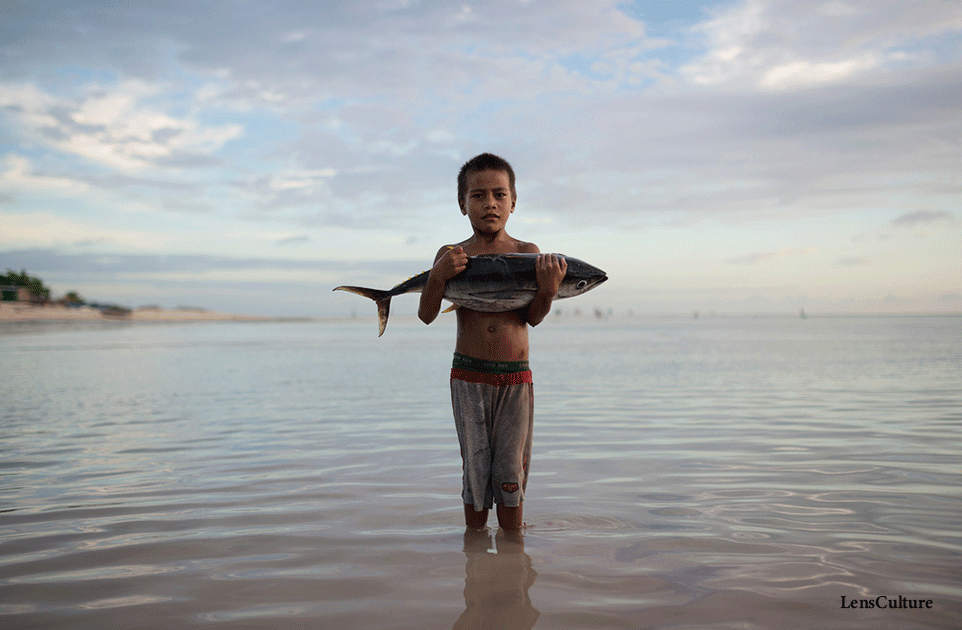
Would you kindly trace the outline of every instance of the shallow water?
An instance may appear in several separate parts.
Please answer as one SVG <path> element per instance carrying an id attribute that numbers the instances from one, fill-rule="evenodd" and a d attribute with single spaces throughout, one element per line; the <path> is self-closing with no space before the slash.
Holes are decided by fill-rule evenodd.
<path id="1" fill-rule="evenodd" d="M 453 341 L 452 318 L 429 327 L 398 319 L 379 340 L 373 320 L 337 323 L 10 323 L 0 325 L 0 624 L 5 628 L 105 628 L 211 626 L 235 628 L 784 628 L 957 628 L 962 626 L 962 446 L 962 317 L 720 318 L 552 319 L 531 332 L 536 386 L 535 446 L 522 536 L 465 532 L 459 503 L 460 465 L 446 384 Z M 932 608 L 841 609 L 842 596 L 850 601 L 932 600 Z"/>

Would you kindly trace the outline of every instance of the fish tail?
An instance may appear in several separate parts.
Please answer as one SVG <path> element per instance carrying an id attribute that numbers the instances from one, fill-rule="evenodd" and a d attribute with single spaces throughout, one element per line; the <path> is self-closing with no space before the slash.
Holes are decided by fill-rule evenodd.
<path id="1" fill-rule="evenodd" d="M 390 303 L 392 295 L 389 291 L 355 286 L 340 286 L 333 289 L 348 291 L 366 297 L 375 301 L 378 310 L 379 330 L 379 337 L 382 336 L 386 328 L 389 315 Z"/>

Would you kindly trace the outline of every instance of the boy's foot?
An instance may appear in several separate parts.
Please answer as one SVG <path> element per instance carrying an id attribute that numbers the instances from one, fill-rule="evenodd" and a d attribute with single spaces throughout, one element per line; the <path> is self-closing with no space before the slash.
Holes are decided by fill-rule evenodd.
<path id="1" fill-rule="evenodd" d="M 465 504 L 464 507 L 465 521 L 467 528 L 480 529 L 485 528 L 488 520 L 488 510 L 486 509 L 479 512 L 474 510 L 474 506 Z"/>

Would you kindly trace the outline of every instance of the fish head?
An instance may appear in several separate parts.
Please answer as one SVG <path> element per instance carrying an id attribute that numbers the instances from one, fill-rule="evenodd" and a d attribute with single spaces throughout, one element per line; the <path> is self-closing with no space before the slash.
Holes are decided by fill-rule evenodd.
<path id="1" fill-rule="evenodd" d="M 565 298 L 577 296 L 587 292 L 605 282 L 608 278 L 604 271 L 580 260 L 572 257 L 562 255 L 567 263 L 567 272 L 559 287 L 557 298 Z"/>

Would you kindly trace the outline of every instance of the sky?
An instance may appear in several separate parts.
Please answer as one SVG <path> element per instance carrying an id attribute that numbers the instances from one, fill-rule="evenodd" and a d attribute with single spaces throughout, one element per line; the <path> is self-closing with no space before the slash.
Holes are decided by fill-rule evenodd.
<path id="1" fill-rule="evenodd" d="M 310 317 L 374 314 L 373 304 L 331 288 L 343 284 L 388 288 L 429 267 L 439 247 L 471 236 L 470 225 L 457 207 L 456 176 L 461 164 L 483 151 L 509 159 L 517 174 L 518 203 L 507 227 L 512 236 L 604 268 L 611 280 L 585 296 L 557 303 L 561 310 L 602 308 L 617 313 L 890 313 L 962 313 L 962 5 L 956 0 L 764 0 L 629 2 L 600 0 L 370 1 L 243 0 L 87 2 L 2 0 L 0 27 L 0 269 L 28 270 L 59 296 L 74 290 L 87 300 L 134 306 L 190 306 L 244 314 Z M 414 314 L 417 296 L 396 297 L 391 312 Z"/>

